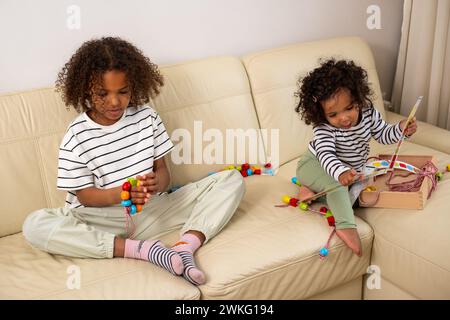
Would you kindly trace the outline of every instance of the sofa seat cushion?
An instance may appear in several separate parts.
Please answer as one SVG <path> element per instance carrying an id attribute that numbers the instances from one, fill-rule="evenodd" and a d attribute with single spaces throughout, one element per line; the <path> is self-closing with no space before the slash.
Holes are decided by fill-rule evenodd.
<path id="1" fill-rule="evenodd" d="M 201 296 L 199 290 L 180 277 L 175 277 L 166 271 L 147 262 L 129 259 L 76 259 L 49 254 L 33 248 L 28 245 L 21 233 L 0 238 L 0 269 L 2 273 L 0 280 L 0 299 L 193 299 L 197 299 Z M 80 275 L 79 289 L 76 288 L 77 282 L 75 278 L 76 274 Z"/>
<path id="2" fill-rule="evenodd" d="M 426 203 L 425 208 L 421 210 L 366 208 L 357 211 L 357 214 L 371 225 L 375 234 L 372 260 L 370 264 L 379 266 L 382 277 L 393 283 L 410 295 L 422 299 L 448 299 L 450 295 L 450 214 L 449 206 L 450 200 L 450 172 L 438 183 L 437 189 Z M 416 144 L 405 142 L 401 148 L 400 153 L 414 155 L 434 155 L 437 161 L 437 165 L 440 170 L 444 169 L 446 165 L 450 163 L 450 155 Z M 372 154 L 385 153 L 391 154 L 396 146 L 382 146 L 374 144 L 372 148 Z M 383 290 L 383 283 L 381 283 L 381 290 Z"/>
<path id="3" fill-rule="evenodd" d="M 363 246 L 363 257 L 359 258 L 336 237 L 332 239 L 328 258 L 320 260 L 318 253 L 321 247 L 325 245 L 331 230 L 325 218 L 313 213 L 305 213 L 297 208 L 277 208 L 273 206 L 281 203 L 283 193 L 294 197 L 298 189 L 290 180 L 295 173 L 296 161 L 292 161 L 281 167 L 276 176 L 252 176 L 245 178 L 247 192 L 238 210 L 225 228 L 205 246 L 198 251 L 198 264 L 205 272 L 207 279 L 206 284 L 199 287 L 203 299 L 299 299 L 308 298 L 355 279 L 366 273 L 370 258 L 373 234 L 369 225 L 357 217 L 357 223 Z"/>

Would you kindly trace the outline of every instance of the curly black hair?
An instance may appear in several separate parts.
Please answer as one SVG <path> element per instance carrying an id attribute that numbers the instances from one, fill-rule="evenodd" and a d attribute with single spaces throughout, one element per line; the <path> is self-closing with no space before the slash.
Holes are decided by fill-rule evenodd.
<path id="1" fill-rule="evenodd" d="M 123 71 L 126 75 L 128 83 L 130 87 L 131 95 L 130 106 L 138 106 L 149 102 L 150 98 L 160 94 L 160 88 L 164 83 L 163 78 L 159 71 L 158 67 L 149 60 L 140 50 L 130 43 L 118 37 L 101 37 L 103 38 L 90 40 L 85 42 L 81 46 L 64 66 L 58 75 L 56 83 L 56 91 L 61 93 L 63 100 L 68 108 L 71 106 L 79 112 L 88 111 L 88 102 L 92 104 L 92 91 L 94 86 L 102 82 L 103 73 L 113 70 Z"/>
<path id="2" fill-rule="evenodd" d="M 297 83 L 299 89 L 295 92 L 295 96 L 299 98 L 299 102 L 295 109 L 300 115 L 307 125 L 312 124 L 316 126 L 327 122 L 321 103 L 329 98 L 341 88 L 346 88 L 350 91 L 353 101 L 359 105 L 360 109 L 373 107 L 372 100 L 373 92 L 369 86 L 367 72 L 352 61 L 342 60 L 338 60 L 331 58 L 321 63 L 319 67 L 308 73 L 304 78 L 300 78 Z"/>

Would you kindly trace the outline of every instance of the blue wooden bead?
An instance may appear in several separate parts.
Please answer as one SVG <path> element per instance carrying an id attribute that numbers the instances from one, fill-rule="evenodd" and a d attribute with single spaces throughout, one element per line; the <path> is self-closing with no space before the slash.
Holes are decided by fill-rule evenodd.
<path id="1" fill-rule="evenodd" d="M 320 249 L 320 256 L 324 257 L 328 255 L 328 249 L 324 247 Z"/>
<path id="2" fill-rule="evenodd" d="M 249 176 L 253 174 L 253 171 L 251 169 L 247 169 L 247 175 Z"/>
<path id="3" fill-rule="evenodd" d="M 131 205 L 130 210 L 130 215 L 135 215 L 137 211 L 136 205 L 132 204 L 134 205 Z"/>
<path id="4" fill-rule="evenodd" d="M 291 180 L 291 182 L 299 186 L 301 186 L 301 184 L 296 177 L 293 177 Z"/>
<path id="5" fill-rule="evenodd" d="M 126 207 L 131 205 L 132 204 L 131 200 L 123 200 L 121 203 L 122 206 Z"/>

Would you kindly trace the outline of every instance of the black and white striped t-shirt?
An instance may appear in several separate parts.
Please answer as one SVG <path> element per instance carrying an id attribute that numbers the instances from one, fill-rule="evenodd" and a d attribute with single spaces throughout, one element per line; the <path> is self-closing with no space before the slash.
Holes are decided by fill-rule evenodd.
<path id="1" fill-rule="evenodd" d="M 74 191 L 90 187 L 95 187 L 101 189 L 107 189 L 122 185 L 129 178 L 152 171 L 154 161 L 165 155 L 174 147 L 159 116 L 154 109 L 146 105 L 138 107 L 128 107 L 119 121 L 109 126 L 103 126 L 92 121 L 85 112 L 78 116 L 69 126 L 60 146 L 59 153 L 57 188 L 61 190 L 67 190 L 66 207 L 73 208 L 82 207 Z"/>
<path id="2" fill-rule="evenodd" d="M 395 125 L 388 124 L 382 118 L 379 112 L 373 107 L 363 109 L 360 115 L 360 120 L 357 125 L 348 129 L 342 129 L 334 127 L 328 124 L 322 124 L 313 128 L 314 136 L 313 141 L 310 142 L 309 149 L 318 159 L 325 171 L 337 181 L 340 174 L 353 168 L 356 170 L 362 169 L 368 159 L 369 149 L 369 144 L 371 136 L 381 144 L 392 144 L 398 142 L 401 137 L 401 132 L 399 123 Z"/>

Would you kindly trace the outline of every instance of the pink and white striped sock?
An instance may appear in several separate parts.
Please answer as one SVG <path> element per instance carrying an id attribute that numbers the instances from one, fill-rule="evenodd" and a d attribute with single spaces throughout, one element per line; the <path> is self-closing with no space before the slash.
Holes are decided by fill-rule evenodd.
<path id="1" fill-rule="evenodd" d="M 184 266 L 183 277 L 195 285 L 200 285 L 206 283 L 206 278 L 204 274 L 201 270 L 197 268 L 193 256 L 196 250 L 201 246 L 201 242 L 197 236 L 188 233 L 184 233 L 180 239 L 172 248 L 175 251 L 180 255 Z"/>
<path id="2" fill-rule="evenodd" d="M 181 275 L 184 269 L 182 259 L 178 253 L 171 249 L 167 248 L 158 240 L 149 241 L 145 240 L 136 240 L 126 239 L 125 244 L 125 252 L 124 257 L 149 261 L 150 262 L 165 269 L 171 273 L 175 275 Z"/>

